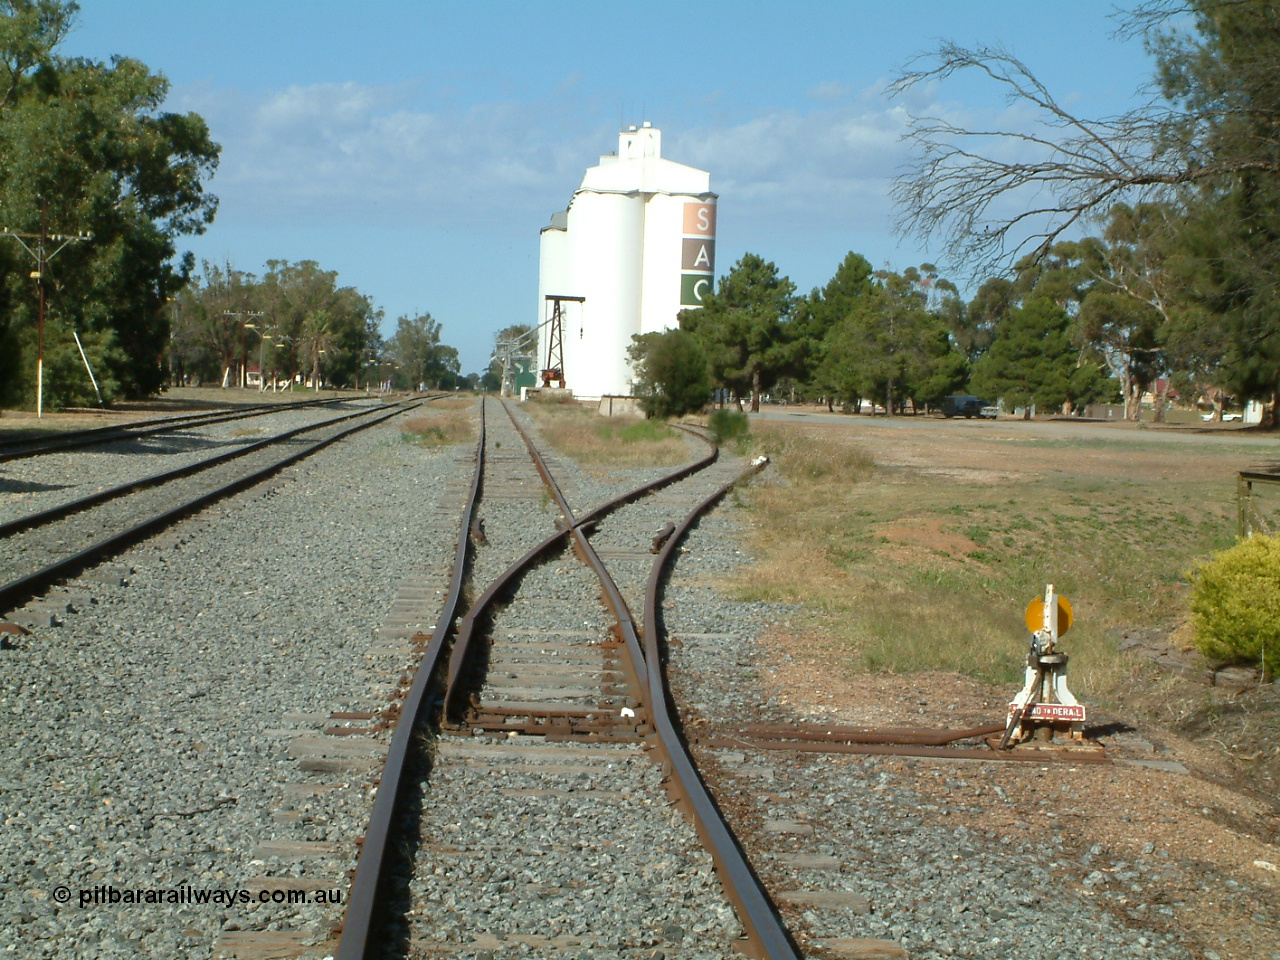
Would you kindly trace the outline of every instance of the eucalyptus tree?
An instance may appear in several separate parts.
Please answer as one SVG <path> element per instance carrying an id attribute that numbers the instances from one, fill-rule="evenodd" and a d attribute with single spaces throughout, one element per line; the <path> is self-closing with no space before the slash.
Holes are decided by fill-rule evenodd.
<path id="1" fill-rule="evenodd" d="M 288 348 L 281 354 L 291 373 L 306 369 L 311 383 L 318 384 L 323 378 L 341 386 L 356 382 L 363 368 L 379 315 L 368 296 L 349 286 L 338 286 L 338 272 L 323 269 L 314 261 L 269 260 L 258 296 L 267 324 Z"/>
<path id="2" fill-rule="evenodd" d="M 934 54 L 910 63 L 891 87 L 899 95 L 967 72 L 985 78 L 1020 109 L 1010 115 L 1036 118 L 1020 127 L 976 130 L 940 117 L 914 118 L 906 134 L 915 156 L 895 188 L 902 226 L 912 233 L 940 235 L 954 260 L 978 271 L 1009 264 L 1026 254 L 1039 259 L 1091 218 L 1103 220 L 1114 205 L 1159 202 L 1179 212 L 1181 232 L 1198 281 L 1185 313 L 1170 325 L 1165 345 L 1183 344 L 1197 364 L 1217 367 L 1216 378 L 1243 398 L 1267 399 L 1272 423 L 1280 400 L 1280 130 L 1280 13 L 1269 0 L 1153 0 L 1121 16 L 1121 33 L 1143 37 L 1156 63 L 1153 98 L 1117 117 L 1097 120 L 1075 115 L 1021 62 L 1002 49 L 943 43 Z M 1221 364 L 1209 358 L 1218 339 Z M 1187 326 L 1207 322 L 1217 333 Z"/>
<path id="3" fill-rule="evenodd" d="M 108 63 L 59 56 L 56 50 L 74 24 L 77 4 L 61 0 L 10 0 L 0 5 L 0 211 L 10 233 L 92 236 L 59 251 L 42 278 L 48 305 L 47 341 L 54 360 L 73 354 L 71 331 L 79 333 L 88 353 L 99 361 L 102 381 L 131 396 L 153 392 L 164 382 L 163 356 L 169 337 L 169 301 L 186 281 L 193 263 L 190 256 L 178 257 L 176 244 L 182 236 L 202 232 L 212 220 L 218 201 L 204 189 L 216 167 L 219 149 L 199 115 L 163 112 L 169 82 L 136 60 L 116 56 Z M 33 266 L 17 245 L 7 244 L 0 254 L 0 367 L 0 396 L 13 403 L 29 398 L 37 298 L 29 276 Z M 90 386 L 82 374 L 83 388 L 69 377 L 54 380 L 67 385 L 66 402 L 84 397 Z"/>
<path id="4" fill-rule="evenodd" d="M 170 304 L 171 339 L 170 344 L 171 364 L 200 381 L 207 382 L 219 380 L 227 384 L 247 349 L 243 323 L 249 322 L 249 314 L 260 312 L 260 282 L 254 275 L 236 268 L 229 263 L 219 266 L 205 261 L 200 272 L 177 295 Z"/>
<path id="5" fill-rule="evenodd" d="M 397 329 L 388 344 L 388 355 L 399 365 L 407 380 L 413 384 L 429 384 L 438 390 L 447 379 L 450 387 L 459 370 L 456 350 L 441 343 L 442 324 L 427 313 L 411 317 L 402 315 L 397 322 Z"/>
<path id="6" fill-rule="evenodd" d="M 955 287 L 938 275 L 934 265 L 926 264 L 897 273 L 887 268 L 875 272 L 865 293 L 849 301 L 846 314 L 827 331 L 823 361 L 818 372 L 819 381 L 830 386 L 844 403 L 858 406 L 864 398 L 881 404 L 891 417 L 911 404 L 913 408 L 938 404 L 944 396 L 955 391 L 967 379 L 967 359 L 951 344 L 946 317 L 957 313 Z"/>

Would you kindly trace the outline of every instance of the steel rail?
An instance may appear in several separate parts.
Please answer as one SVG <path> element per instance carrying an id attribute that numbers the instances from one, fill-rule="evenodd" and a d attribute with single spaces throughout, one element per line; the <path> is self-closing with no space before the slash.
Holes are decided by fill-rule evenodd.
<path id="1" fill-rule="evenodd" d="M 801 740 L 827 742 L 898 744 L 912 744 L 941 746 L 952 742 L 1002 733 L 1006 727 L 1004 723 L 990 724 L 959 730 L 915 728 L 887 728 L 879 729 L 796 723 L 792 724 L 749 724 L 733 735 L 766 740 Z"/>
<path id="2" fill-rule="evenodd" d="M 992 749 L 990 743 L 984 747 L 952 747 L 918 744 L 830 742 L 773 739 L 742 736 L 722 735 L 700 738 L 698 742 L 713 748 L 747 748 L 763 750 L 818 753 L 835 753 L 865 755 L 882 755 L 974 761 L 1021 762 L 1047 763 L 1058 762 L 1110 764 L 1111 760 L 1103 751 L 1074 747 L 1049 747 L 1015 748 L 1011 750 Z"/>
<path id="3" fill-rule="evenodd" d="M 35 438 L 0 439 L 0 462 L 33 457 L 83 447 L 122 441 L 169 432 L 181 428 L 189 428 L 250 418 L 318 406 L 352 402 L 363 397 L 351 397 L 273 404 L 258 404 L 236 410 L 209 412 L 120 424 Z"/>
<path id="4" fill-rule="evenodd" d="M 286 467 L 353 433 L 375 426 L 422 404 L 424 400 L 407 403 L 389 412 L 377 411 L 377 418 L 347 428 L 330 437 L 313 442 L 302 449 L 219 488 L 194 497 L 180 505 L 153 516 L 117 534 L 108 537 L 73 555 L 17 580 L 0 586 L 0 611 L 8 611 L 49 585 L 72 574 L 97 560 L 171 524 L 201 507 L 247 488 Z"/>
<path id="5" fill-rule="evenodd" d="M 342 415 L 321 423 L 302 426 L 249 444 L 231 451 L 172 470 L 131 481 L 94 494 L 0 524 L 0 538 L 60 519 L 100 503 L 123 496 L 128 493 L 158 485 L 196 473 L 247 455 L 274 444 L 304 433 L 315 431 L 349 420 L 369 415 L 372 411 L 363 410 Z"/>
<path id="6" fill-rule="evenodd" d="M 389 870 L 391 859 L 388 855 L 394 824 L 404 789 L 404 775 L 415 730 L 422 721 L 428 693 L 460 605 L 466 572 L 472 517 L 482 489 L 485 458 L 485 401 L 481 399 L 481 420 L 472 481 L 460 524 L 449 591 L 433 632 L 401 709 L 381 775 L 365 838 L 362 843 L 335 960 L 365 960 L 374 956 L 377 945 L 374 941 L 382 903 L 380 897 L 390 882 Z"/>
<path id="7" fill-rule="evenodd" d="M 481 622 L 489 607 L 528 566 L 566 540 L 570 534 L 569 506 L 558 495 L 557 502 L 565 519 L 565 526 L 536 545 L 499 575 L 476 601 L 460 622 L 450 655 L 444 700 L 446 718 L 456 722 L 460 717 L 460 676 L 468 657 L 477 622 Z M 711 451 L 703 457 L 605 502 L 583 514 L 574 524 L 575 528 L 582 528 L 594 523 L 621 507 L 706 468 L 718 460 L 718 449 L 711 443 Z M 545 482 L 558 491 L 548 468 L 525 431 L 518 424 L 509 406 L 503 402 L 503 408 L 521 436 Z M 687 431 L 705 442 L 710 442 L 693 431 Z"/>
<path id="8" fill-rule="evenodd" d="M 697 770 L 683 740 L 662 663 L 660 638 L 665 634 L 659 614 L 664 573 L 679 543 L 697 520 L 733 488 L 765 467 L 761 462 L 723 486 L 695 507 L 676 527 L 653 562 L 645 596 L 644 637 L 651 717 L 670 775 L 667 788 L 675 793 L 674 799 L 688 811 L 713 858 L 724 889 L 736 908 L 747 938 L 742 951 L 757 960 L 798 960 L 802 957 L 762 884 Z"/>
<path id="9" fill-rule="evenodd" d="M 649 721 L 655 731 L 664 769 L 674 777 L 678 794 L 715 863 L 724 891 L 735 907 L 746 936 L 742 951 L 757 960 L 801 960 L 801 955 L 727 823 L 701 779 L 681 737 L 661 663 L 656 612 L 661 575 L 676 546 L 695 520 L 737 485 L 764 467 L 760 462 L 704 500 L 682 521 L 655 559 L 645 597 L 646 630 L 643 644 L 629 609 L 609 571 L 592 546 L 585 531 L 586 517 L 571 527 L 577 553 L 598 575 L 606 603 L 615 617 L 635 670 L 647 681 L 640 688 L 641 703 L 648 705 Z M 532 443 L 516 423 L 533 454 Z"/>

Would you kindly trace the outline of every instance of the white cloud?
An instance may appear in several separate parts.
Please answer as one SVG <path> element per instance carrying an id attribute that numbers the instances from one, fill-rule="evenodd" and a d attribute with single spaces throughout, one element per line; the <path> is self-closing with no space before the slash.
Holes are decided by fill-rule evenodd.
<path id="1" fill-rule="evenodd" d="M 808 98 L 815 101 L 825 103 L 833 103 L 843 100 L 848 97 L 850 90 L 849 85 L 838 81 L 825 81 L 815 85 L 805 93 Z"/>
<path id="2" fill-rule="evenodd" d="M 415 83 L 374 87 L 351 83 L 290 87 L 254 98 L 242 92 L 183 91 L 181 108 L 203 113 L 225 152 L 212 190 L 222 198 L 220 220 L 241 223 L 340 223 L 395 227 L 411 224 L 461 230 L 500 223 L 533 236 L 554 211 L 565 207 L 585 168 L 616 145 L 613 123 L 581 120 L 603 115 L 572 77 L 547 99 L 490 101 L 466 109 L 454 105 L 447 91 L 430 91 Z M 774 231 L 850 230 L 891 235 L 891 184 L 908 157 L 900 139 L 911 112 L 962 116 L 963 107 L 916 94 L 910 105 L 888 102 L 877 85 L 810 110 L 772 110 L 742 122 L 687 128 L 667 124 L 665 152 L 671 159 L 708 170 L 739 235 L 763 237 Z M 823 84 L 816 89 L 835 96 L 837 84 Z M 1004 112 L 1006 122 L 1026 120 Z"/>
<path id="3" fill-rule="evenodd" d="M 757 225 L 768 223 L 777 228 L 828 228 L 845 224 L 888 231 L 890 183 L 905 155 L 899 140 L 906 119 L 902 110 L 889 104 L 858 104 L 817 110 L 804 114 L 788 111 L 773 112 L 732 127 L 695 130 L 673 137 L 672 156 L 713 172 L 713 186 L 731 208 Z"/>
<path id="4" fill-rule="evenodd" d="M 422 106 L 423 94 L 412 86 L 370 87 L 347 83 L 290 87 L 255 100 L 240 92 L 185 91 L 180 107 L 203 114 L 224 151 L 213 189 L 222 199 L 221 217 L 249 221 L 278 219 L 361 220 L 369 216 L 400 222 L 464 223 L 497 210 L 536 211 L 539 224 L 565 202 L 591 157 L 600 151 L 598 129 L 567 139 L 555 129 L 553 112 L 546 104 L 490 103 L 466 111 Z"/>

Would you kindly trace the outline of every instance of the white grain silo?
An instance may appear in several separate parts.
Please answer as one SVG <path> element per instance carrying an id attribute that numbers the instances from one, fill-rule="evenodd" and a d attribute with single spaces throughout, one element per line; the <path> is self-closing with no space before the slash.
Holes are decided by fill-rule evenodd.
<path id="1" fill-rule="evenodd" d="M 562 302 L 562 347 L 565 386 L 581 399 L 632 393 L 627 351 L 632 336 L 676 327 L 678 312 L 685 307 L 698 305 L 713 281 L 716 195 L 710 192 L 710 173 L 661 158 L 661 132 L 647 123 L 621 132 L 617 154 L 601 157 L 599 165 L 588 169 L 567 210 L 555 214 L 541 233 L 538 324 L 544 324 L 552 314 L 548 296 L 583 298 Z M 546 368 L 552 328 L 543 325 L 539 333 L 539 365 Z"/>

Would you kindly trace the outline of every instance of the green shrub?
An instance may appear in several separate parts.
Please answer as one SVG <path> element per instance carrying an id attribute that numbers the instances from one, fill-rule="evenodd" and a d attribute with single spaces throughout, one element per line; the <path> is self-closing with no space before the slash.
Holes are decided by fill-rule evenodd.
<path id="1" fill-rule="evenodd" d="M 1260 664 L 1272 675 L 1280 658 L 1280 537 L 1254 536 L 1214 555 L 1213 559 L 1202 563 L 1196 572 L 1191 607 L 1197 648 L 1208 657 L 1221 661 Z"/>
<path id="2" fill-rule="evenodd" d="M 750 426 L 747 414 L 727 408 L 718 408 L 710 415 L 709 426 L 717 443 L 722 444 L 739 437 L 745 437 L 749 432 Z"/>

